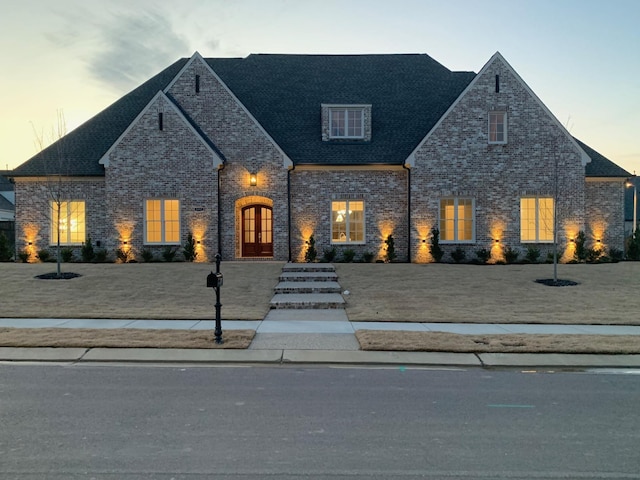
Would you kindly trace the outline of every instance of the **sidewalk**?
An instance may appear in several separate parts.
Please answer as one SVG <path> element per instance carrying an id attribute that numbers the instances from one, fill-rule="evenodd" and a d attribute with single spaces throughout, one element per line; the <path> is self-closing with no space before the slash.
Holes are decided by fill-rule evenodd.
<path id="1" fill-rule="evenodd" d="M 240 321 L 222 320 L 222 330 L 251 329 L 256 330 L 256 337 L 248 350 L 211 350 L 80 348 L 0 348 L 0 361 L 43 361 L 69 363 L 86 362 L 209 363 L 277 364 L 292 363 L 298 364 L 387 365 L 397 366 L 472 367 L 602 368 L 640 368 L 640 355 L 530 354 L 464 354 L 425 352 L 397 352 L 361 351 L 353 333 L 360 329 L 387 330 L 435 331 L 463 334 L 506 334 L 510 333 L 545 334 L 640 335 L 640 326 L 508 324 L 415 323 L 381 322 L 350 322 L 339 314 L 335 318 L 327 317 L 327 311 L 311 311 L 293 310 L 288 319 L 271 319 L 268 314 L 263 321 Z M 0 318 L 0 327 L 29 328 L 70 328 L 203 329 L 214 330 L 215 321 L 183 320 L 40 319 Z"/>

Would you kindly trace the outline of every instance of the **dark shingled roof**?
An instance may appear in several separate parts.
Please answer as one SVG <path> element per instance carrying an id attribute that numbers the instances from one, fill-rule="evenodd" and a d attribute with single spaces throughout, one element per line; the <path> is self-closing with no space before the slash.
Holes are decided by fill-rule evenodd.
<path id="1" fill-rule="evenodd" d="M 104 168 L 98 162 L 154 96 L 166 87 L 186 64 L 187 59 L 182 58 L 83 124 L 67 134 L 61 141 L 56 142 L 12 171 L 14 177 L 54 174 L 84 176 L 104 176 Z M 62 151 L 67 160 L 61 162 Z"/>
<path id="2" fill-rule="evenodd" d="M 14 184 L 8 179 L 11 175 L 12 171 L 10 170 L 0 170 L 0 191 L 14 191 Z"/>
<path id="3" fill-rule="evenodd" d="M 255 54 L 242 59 L 206 59 L 207 62 L 295 164 L 332 164 L 337 165 L 402 164 L 414 149 L 476 75 L 472 72 L 452 72 L 425 54 L 353 55 L 289 55 Z M 321 104 L 372 104 L 372 138 L 370 142 L 323 142 L 321 138 Z"/>
<path id="4" fill-rule="evenodd" d="M 586 165 L 585 172 L 585 177 L 629 177 L 630 173 L 617 165 L 593 149 L 574 137 L 579 146 L 584 150 L 591 159 L 591 161 Z"/>
<path id="5" fill-rule="evenodd" d="M 12 203 L 2 195 L 0 195 L 0 210 L 13 211 L 15 211 L 15 207 L 13 203 Z"/>

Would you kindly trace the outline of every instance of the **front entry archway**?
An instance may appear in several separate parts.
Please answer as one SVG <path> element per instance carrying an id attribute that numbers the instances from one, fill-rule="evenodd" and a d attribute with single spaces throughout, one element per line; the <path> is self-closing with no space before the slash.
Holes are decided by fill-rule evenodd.
<path id="1" fill-rule="evenodd" d="M 255 204 L 243 207 L 241 214 L 241 229 L 242 257 L 273 257 L 273 223 L 272 208 L 268 206 Z"/>

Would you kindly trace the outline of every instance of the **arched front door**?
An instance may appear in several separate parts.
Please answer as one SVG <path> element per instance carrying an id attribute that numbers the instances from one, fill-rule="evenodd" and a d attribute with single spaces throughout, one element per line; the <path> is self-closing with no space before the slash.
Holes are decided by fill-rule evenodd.
<path id="1" fill-rule="evenodd" d="M 271 207 L 260 205 L 250 205 L 242 209 L 242 257 L 273 257 L 273 232 L 272 211 Z"/>

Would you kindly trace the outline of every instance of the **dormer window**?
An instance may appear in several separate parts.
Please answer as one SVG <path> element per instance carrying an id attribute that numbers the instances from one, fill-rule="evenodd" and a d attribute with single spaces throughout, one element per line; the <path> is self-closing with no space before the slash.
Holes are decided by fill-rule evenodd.
<path id="1" fill-rule="evenodd" d="M 371 141 L 371 105 L 355 104 L 322 104 L 322 137 L 323 141 L 338 141 L 342 140 L 361 141 Z"/>
<path id="2" fill-rule="evenodd" d="M 364 112 L 363 108 L 330 108 L 330 131 L 331 138 L 363 138 L 364 134 Z"/>

